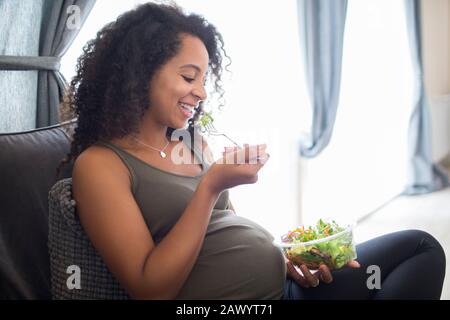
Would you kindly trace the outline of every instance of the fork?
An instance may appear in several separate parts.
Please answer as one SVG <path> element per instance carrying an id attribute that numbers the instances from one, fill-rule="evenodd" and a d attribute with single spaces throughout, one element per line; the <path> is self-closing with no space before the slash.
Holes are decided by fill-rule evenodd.
<path id="1" fill-rule="evenodd" d="M 240 149 L 242 149 L 241 145 L 240 145 L 233 140 L 224 133 L 218 131 L 214 125 L 213 126 L 212 122 L 208 122 L 204 127 L 209 135 L 218 136 L 222 136 L 226 138 L 230 141 L 236 146 Z"/>
<path id="2" fill-rule="evenodd" d="M 212 123 L 213 122 L 209 122 L 205 124 L 204 127 L 206 131 L 209 135 L 218 136 L 222 136 L 226 138 L 230 141 L 236 146 L 239 148 L 237 149 L 243 149 L 243 147 L 239 144 L 237 143 L 229 137 L 224 133 L 218 131 Z M 259 155 L 255 157 L 257 158 L 251 158 L 258 160 L 262 158 Z"/>

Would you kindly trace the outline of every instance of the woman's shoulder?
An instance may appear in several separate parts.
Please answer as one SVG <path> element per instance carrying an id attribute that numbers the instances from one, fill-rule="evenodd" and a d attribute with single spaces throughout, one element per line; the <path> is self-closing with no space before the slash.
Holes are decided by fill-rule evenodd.
<path id="1" fill-rule="evenodd" d="M 77 178 L 84 175 L 88 175 L 92 178 L 101 179 L 113 179 L 117 181 L 121 181 L 124 183 L 130 184 L 129 171 L 113 151 L 101 145 L 95 144 L 85 149 L 77 158 L 74 163 L 72 175 L 75 183 Z"/>
<path id="2" fill-rule="evenodd" d="M 98 144 L 93 144 L 81 152 L 76 159 L 74 165 L 78 169 L 79 169 L 94 165 L 98 165 L 102 164 L 102 166 L 109 166 L 114 165 L 115 161 L 114 160 L 113 153 L 107 148 Z"/>

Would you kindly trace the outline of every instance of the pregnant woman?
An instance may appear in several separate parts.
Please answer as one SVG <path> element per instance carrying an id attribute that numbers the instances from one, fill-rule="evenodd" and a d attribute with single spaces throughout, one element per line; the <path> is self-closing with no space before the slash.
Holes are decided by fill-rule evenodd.
<path id="1" fill-rule="evenodd" d="M 203 109 L 203 103 L 207 97 L 206 83 L 211 82 L 216 93 L 222 94 L 220 82 L 224 52 L 222 38 L 213 25 L 196 14 L 187 15 L 178 7 L 148 3 L 122 15 L 115 21 L 105 26 L 85 48 L 77 67 L 77 75 L 72 80 L 66 104 L 70 113 L 78 118 L 70 153 L 63 163 L 74 161 L 72 180 L 77 216 L 93 246 L 112 276 L 130 299 L 293 299 L 322 298 L 439 298 L 445 269 L 445 258 L 441 247 L 433 237 L 420 231 L 412 231 L 389 235 L 362 244 L 358 249 L 360 263 L 352 261 L 342 270 L 332 273 L 323 265 L 315 274 L 304 268 L 298 270 L 285 260 L 280 250 L 272 244 L 273 238 L 262 226 L 235 214 L 227 190 L 238 185 L 256 183 L 259 172 L 269 158 L 265 145 L 246 146 L 242 149 L 223 152 L 223 158 L 215 161 L 205 139 L 197 132 L 195 125 Z M 382 288 L 375 293 L 367 288 L 365 265 L 377 264 L 381 267 Z M 82 286 L 73 297 L 96 298 L 96 289 L 85 293 Z M 63 284 L 67 275 L 52 271 L 52 281 Z M 55 299 L 64 295 L 60 292 L 54 292 Z"/>

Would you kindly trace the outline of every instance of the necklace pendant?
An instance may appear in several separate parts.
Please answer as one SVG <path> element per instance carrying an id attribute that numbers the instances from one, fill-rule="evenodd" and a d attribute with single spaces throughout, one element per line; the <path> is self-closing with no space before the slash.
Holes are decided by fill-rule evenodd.
<path id="1" fill-rule="evenodd" d="M 166 153 L 162 151 L 159 152 L 161 157 L 164 158 L 166 157 Z"/>

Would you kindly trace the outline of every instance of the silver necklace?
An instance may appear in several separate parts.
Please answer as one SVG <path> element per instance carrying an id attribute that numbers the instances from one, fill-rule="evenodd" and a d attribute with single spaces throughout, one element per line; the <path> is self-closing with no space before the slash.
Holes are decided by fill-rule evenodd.
<path id="1" fill-rule="evenodd" d="M 167 147 L 168 146 L 170 141 L 167 141 L 167 142 L 163 149 L 158 149 L 147 144 L 141 141 L 135 136 L 132 137 L 139 143 L 147 147 L 159 152 L 159 153 L 162 158 L 166 158 L 167 155 L 166 154 L 164 151 Z"/>

